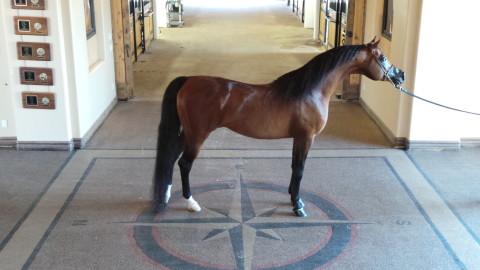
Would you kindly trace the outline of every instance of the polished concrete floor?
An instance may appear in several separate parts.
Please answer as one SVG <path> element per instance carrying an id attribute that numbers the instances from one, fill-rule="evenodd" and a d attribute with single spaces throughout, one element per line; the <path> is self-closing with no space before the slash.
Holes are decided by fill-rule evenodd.
<path id="1" fill-rule="evenodd" d="M 156 136 L 163 90 L 170 80 L 178 76 L 199 74 L 220 76 L 253 83 L 269 82 L 284 73 L 302 65 L 323 49 L 311 41 L 311 30 L 305 29 L 283 1 L 185 1 L 185 27 L 162 29 L 162 36 L 135 65 L 136 98 L 128 102 L 120 102 L 85 148 L 72 152 L 34 152 L 0 149 L 0 269 L 392 269 L 480 269 L 480 148 L 463 148 L 457 151 L 404 151 L 393 149 L 381 131 L 357 103 L 331 102 L 328 127 L 316 139 L 307 161 L 301 195 L 306 203 L 307 218 L 297 218 L 292 215 L 287 192 L 290 175 L 291 140 L 253 140 L 220 128 L 205 143 L 191 173 L 193 193 L 203 209 L 197 213 L 188 212 L 182 199 L 179 172 L 175 168 L 172 200 L 166 210 L 158 215 L 149 211 L 150 190 L 154 164 Z M 235 3 L 234 9 L 224 3 Z"/>

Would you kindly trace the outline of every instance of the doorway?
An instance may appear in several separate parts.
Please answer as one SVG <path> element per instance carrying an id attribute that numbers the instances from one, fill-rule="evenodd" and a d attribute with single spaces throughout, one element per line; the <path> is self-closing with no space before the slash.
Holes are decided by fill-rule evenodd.
<path id="1" fill-rule="evenodd" d="M 320 38 L 324 45 L 329 49 L 339 46 L 346 45 L 347 29 L 348 5 L 348 0 L 321 0 L 320 21 Z"/>
<path id="2" fill-rule="evenodd" d="M 138 60 L 139 55 L 146 52 L 154 38 L 154 0 L 129 0 L 127 1 L 111 1 L 112 19 L 112 29 L 114 40 L 115 68 L 115 72 L 117 95 L 118 100 L 128 100 L 135 97 L 134 90 L 133 63 Z"/>
<path id="3" fill-rule="evenodd" d="M 364 33 L 363 35 L 364 24 L 365 4 L 366 0 L 320 0 L 319 23 L 319 39 L 323 46 L 329 49 L 345 45 L 356 45 L 363 44 L 364 40 Z M 361 76 L 357 74 L 352 74 L 344 79 L 338 90 L 342 100 L 354 101 L 358 100 L 360 96 L 360 88 Z"/>
<path id="4" fill-rule="evenodd" d="M 131 46 L 131 59 L 133 62 L 137 61 L 139 56 L 147 50 L 150 44 L 154 38 L 153 5 L 153 1 L 149 0 L 129 0 L 130 41 L 133 46 Z"/>

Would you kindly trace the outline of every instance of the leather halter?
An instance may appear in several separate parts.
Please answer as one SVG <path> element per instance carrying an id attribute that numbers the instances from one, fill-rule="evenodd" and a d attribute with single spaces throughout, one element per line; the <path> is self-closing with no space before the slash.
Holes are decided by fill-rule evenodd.
<path id="1" fill-rule="evenodd" d="M 396 84 L 390 79 L 388 75 L 393 68 L 394 68 L 393 64 L 391 64 L 385 55 L 381 54 L 377 59 L 375 56 L 374 59 L 381 69 L 384 74 L 384 81 L 389 81 L 396 86 Z M 367 45 L 372 55 L 374 56 L 373 49 L 371 48 Z"/>

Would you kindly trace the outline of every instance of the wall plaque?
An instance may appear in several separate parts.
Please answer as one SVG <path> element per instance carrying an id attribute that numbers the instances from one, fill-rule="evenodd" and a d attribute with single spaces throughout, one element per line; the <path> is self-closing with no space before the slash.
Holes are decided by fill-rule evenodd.
<path id="1" fill-rule="evenodd" d="M 11 0 L 11 7 L 15 9 L 26 9 L 41 10 L 45 10 L 45 0 Z"/>
<path id="2" fill-rule="evenodd" d="M 34 109 L 55 109 L 55 97 L 54 93 L 48 92 L 22 92 L 22 100 L 23 108 Z"/>
<path id="3" fill-rule="evenodd" d="M 53 81 L 52 70 L 51 68 L 37 68 L 21 67 L 20 70 L 20 76 L 21 84 L 32 85 L 53 85 Z"/>
<path id="4" fill-rule="evenodd" d="M 18 16 L 14 16 L 14 20 L 15 34 L 20 35 L 35 35 L 46 36 L 48 35 L 48 31 L 47 18 L 43 17 L 32 17 Z"/>
<path id="5" fill-rule="evenodd" d="M 51 61 L 50 44 L 48 43 L 42 43 L 22 42 L 17 42 L 17 55 L 19 60 L 29 60 L 46 61 Z"/>

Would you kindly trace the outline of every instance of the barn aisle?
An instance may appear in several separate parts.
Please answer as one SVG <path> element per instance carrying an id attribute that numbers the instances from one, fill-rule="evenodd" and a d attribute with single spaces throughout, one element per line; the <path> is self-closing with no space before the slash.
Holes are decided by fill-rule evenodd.
<path id="1" fill-rule="evenodd" d="M 213 1 L 187 0 L 185 4 L 185 27 L 162 29 L 162 40 L 155 41 L 135 65 L 136 99 L 119 103 L 85 148 L 69 153 L 0 150 L 0 269 L 321 269 L 477 269 L 480 259 L 480 148 L 466 148 L 456 151 L 405 151 L 393 149 L 383 134 L 358 103 L 331 101 L 328 127 L 316 139 L 306 165 L 301 195 L 306 204 L 307 218 L 297 218 L 292 215 L 288 192 L 291 158 L 291 140 L 253 140 L 224 129 L 214 131 L 204 145 L 191 173 L 191 187 L 203 211 L 196 213 L 187 212 L 182 198 L 179 170 L 175 167 L 171 202 L 163 213 L 153 214 L 150 210 L 150 191 L 156 152 L 156 137 L 163 91 L 171 79 L 183 75 L 213 75 L 254 83 L 266 83 L 301 65 L 323 50 L 311 41 L 311 30 L 305 29 L 284 2 L 275 0 L 253 1 Z"/>

